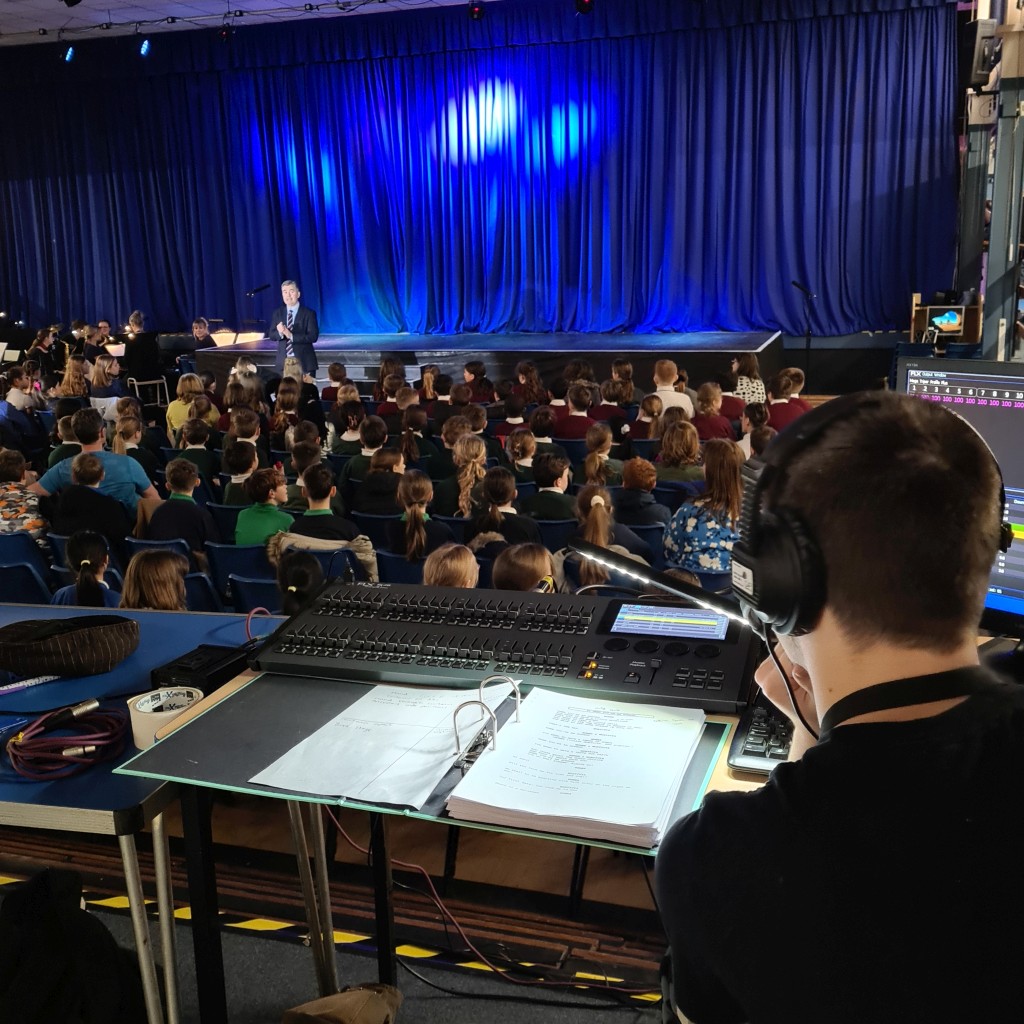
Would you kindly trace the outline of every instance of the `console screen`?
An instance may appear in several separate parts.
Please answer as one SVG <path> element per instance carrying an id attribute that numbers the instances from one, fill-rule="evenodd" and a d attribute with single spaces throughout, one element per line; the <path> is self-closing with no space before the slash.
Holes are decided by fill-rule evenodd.
<path id="1" fill-rule="evenodd" d="M 725 640 L 729 621 L 726 615 L 702 609 L 657 606 L 622 603 L 610 627 L 610 633 L 701 640 Z"/>

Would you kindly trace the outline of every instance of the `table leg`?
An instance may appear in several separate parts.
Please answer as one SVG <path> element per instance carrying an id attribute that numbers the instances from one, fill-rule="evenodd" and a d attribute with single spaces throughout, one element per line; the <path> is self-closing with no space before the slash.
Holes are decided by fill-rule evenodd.
<path id="1" fill-rule="evenodd" d="M 151 823 L 162 955 L 164 964 L 164 983 L 168 1024 L 180 1024 L 180 1003 L 178 987 L 174 906 L 170 870 L 169 847 L 162 814 L 154 816 Z"/>
<path id="2" fill-rule="evenodd" d="M 320 918 L 310 865 L 309 853 L 301 805 L 298 801 L 288 801 L 288 811 L 299 876 L 303 897 L 306 919 L 309 930 L 310 945 L 313 956 L 318 989 L 321 996 L 329 994 L 323 936 L 320 925 Z"/>
<path id="3" fill-rule="evenodd" d="M 334 939 L 333 913 L 328 873 L 326 847 L 322 813 L 319 805 L 311 804 L 308 807 L 314 856 L 322 948 L 324 964 L 324 977 L 329 989 L 321 995 L 332 995 L 339 991 Z"/>
<path id="4" fill-rule="evenodd" d="M 370 848 L 372 861 L 378 953 L 378 976 L 381 983 L 395 985 L 397 981 L 397 965 L 394 952 L 395 948 L 393 895 L 393 882 L 390 861 L 387 848 L 386 815 L 378 813 L 370 813 Z"/>
<path id="5" fill-rule="evenodd" d="M 149 1024 L 163 1024 L 164 1019 L 147 919 L 134 835 L 122 835 L 118 837 L 124 869 L 131 917 Z"/>
<path id="6" fill-rule="evenodd" d="M 219 926 L 215 863 L 213 853 L 211 814 L 213 801 L 209 791 L 195 786 L 182 786 L 180 799 L 182 814 L 199 1009 L 201 1024 L 228 1024 L 223 956 Z"/>
<path id="7" fill-rule="evenodd" d="M 448 830 L 442 882 L 442 892 L 447 895 L 449 883 L 454 879 L 456 868 L 459 843 L 461 829 L 456 826 L 449 825 Z"/>
<path id="8" fill-rule="evenodd" d="M 579 843 L 575 848 L 569 896 L 569 907 L 571 916 L 576 917 L 583 898 L 583 892 L 591 847 Z"/>

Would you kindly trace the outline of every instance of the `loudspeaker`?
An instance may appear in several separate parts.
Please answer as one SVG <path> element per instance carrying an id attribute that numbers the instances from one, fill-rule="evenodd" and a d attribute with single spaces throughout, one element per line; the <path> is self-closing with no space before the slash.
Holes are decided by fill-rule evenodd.
<path id="1" fill-rule="evenodd" d="M 763 508 L 764 496 L 778 483 L 783 482 L 794 457 L 821 439 L 835 424 L 855 414 L 881 407 L 884 400 L 879 393 L 865 392 L 835 398 L 801 417 L 774 439 L 765 452 L 760 472 L 744 466 L 744 496 L 739 528 L 740 538 L 732 550 L 732 585 L 746 617 L 762 636 L 768 627 L 778 635 L 802 635 L 815 627 L 823 609 L 827 592 L 827 577 L 823 555 L 810 529 L 795 510 L 781 506 L 767 510 Z M 1001 470 L 986 441 L 968 421 L 956 417 L 977 436 L 991 456 L 999 479 L 999 503 L 997 511 L 1000 551 L 1006 552 L 1012 540 L 1012 527 L 1002 519 L 1006 500 Z"/>

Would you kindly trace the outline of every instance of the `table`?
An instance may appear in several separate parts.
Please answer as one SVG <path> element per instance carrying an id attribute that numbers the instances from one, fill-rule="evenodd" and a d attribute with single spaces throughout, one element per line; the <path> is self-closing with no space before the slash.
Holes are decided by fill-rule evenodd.
<path id="1" fill-rule="evenodd" d="M 175 1024 L 179 1017 L 175 965 L 173 899 L 170 882 L 168 846 L 161 811 L 178 794 L 174 785 L 115 774 L 116 761 L 93 766 L 79 775 L 50 782 L 30 782 L 16 775 L 7 763 L 0 765 L 0 825 L 117 836 L 120 848 L 148 1016 L 150 1024 L 160 1024 L 164 1021 L 137 858 L 135 836 L 149 824 L 152 831 L 162 949 L 164 958 L 168 1022 Z M 94 697 L 103 698 L 127 692 L 138 693 L 149 691 L 151 670 L 187 652 L 201 642 L 234 646 L 244 642 L 244 616 L 125 611 L 119 613 L 140 622 L 139 648 L 110 672 L 52 682 L 11 693 L 0 693 L 0 730 L 7 730 L 23 720 L 36 718 L 38 711 L 70 705 Z M 31 619 L 55 619 L 94 614 L 112 614 L 109 610 L 40 606 L 0 605 L 0 626 Z M 122 761 L 135 751 L 131 744 Z"/>
<path id="2" fill-rule="evenodd" d="M 216 884 L 210 820 L 211 790 L 228 790 L 288 800 L 321 993 L 335 991 L 333 936 L 325 864 L 320 856 L 311 871 L 307 854 L 323 850 L 322 824 L 317 805 L 343 803 L 335 798 L 302 794 L 251 784 L 248 780 L 332 718 L 369 689 L 366 685 L 295 677 L 263 675 L 249 681 L 118 770 L 125 773 L 180 784 L 187 855 L 190 859 L 190 885 L 201 1019 L 206 1024 L 228 1021 L 217 919 Z M 382 981 L 394 982 L 395 972 L 392 891 L 386 824 L 388 816 L 400 814 L 464 827 L 529 836 L 637 853 L 637 848 L 569 836 L 510 829 L 448 818 L 442 805 L 456 778 L 450 776 L 436 790 L 421 812 L 345 800 L 343 806 L 369 812 L 378 945 L 378 970 Z M 710 719 L 694 762 L 698 770 L 689 772 L 676 804 L 680 816 L 695 805 L 720 762 L 724 763 L 730 726 L 728 719 Z M 313 834 L 307 844 L 305 811 Z"/>

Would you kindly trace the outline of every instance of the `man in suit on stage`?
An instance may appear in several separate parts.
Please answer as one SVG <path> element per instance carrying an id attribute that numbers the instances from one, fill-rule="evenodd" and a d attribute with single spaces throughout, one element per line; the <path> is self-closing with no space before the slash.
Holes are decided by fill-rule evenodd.
<path id="1" fill-rule="evenodd" d="M 304 374 L 315 376 L 318 366 L 314 345 L 319 335 L 317 316 L 315 311 L 299 304 L 300 292 L 295 281 L 285 280 L 281 286 L 283 304 L 274 311 L 270 321 L 274 326 L 269 333 L 269 337 L 278 342 L 276 366 L 278 372 L 282 373 L 286 357 L 294 356 L 300 360 Z"/>

